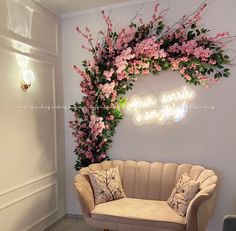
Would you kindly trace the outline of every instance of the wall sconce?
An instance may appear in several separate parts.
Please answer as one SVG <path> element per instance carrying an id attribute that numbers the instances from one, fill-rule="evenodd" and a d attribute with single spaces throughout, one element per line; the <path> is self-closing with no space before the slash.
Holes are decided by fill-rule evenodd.
<path id="1" fill-rule="evenodd" d="M 27 90 L 31 85 L 34 80 L 35 76 L 32 70 L 28 69 L 24 69 L 26 70 L 22 70 L 22 72 L 23 80 L 21 84 L 21 87 L 23 90 Z"/>

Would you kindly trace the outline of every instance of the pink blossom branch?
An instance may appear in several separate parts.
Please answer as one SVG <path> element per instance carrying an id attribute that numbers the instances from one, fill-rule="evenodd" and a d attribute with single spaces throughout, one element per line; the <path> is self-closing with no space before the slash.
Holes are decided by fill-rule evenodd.
<path id="1" fill-rule="evenodd" d="M 77 25 L 76 29 L 78 33 L 82 35 L 83 38 L 87 41 L 91 48 L 92 49 L 85 47 L 83 44 L 82 47 L 83 48 L 91 52 L 93 52 L 94 48 L 93 43 L 92 44 L 93 39 L 90 31 L 88 27 L 85 28 L 85 33 L 81 31 L 79 27 Z"/>
<path id="2" fill-rule="evenodd" d="M 156 0 L 154 7 L 154 12 L 152 16 L 151 23 L 152 24 L 153 24 L 157 21 L 159 17 L 157 16 L 158 12 L 158 9 L 160 5 Z"/>
<path id="3" fill-rule="evenodd" d="M 104 9 L 102 12 L 101 10 L 101 12 L 106 23 L 107 24 L 107 28 L 109 33 L 112 32 L 112 27 L 113 27 L 110 17 L 105 15 Z"/>
<path id="4" fill-rule="evenodd" d="M 174 28 L 178 25 L 186 26 L 184 27 L 187 28 L 191 26 L 189 23 L 185 23 L 187 22 L 188 19 L 188 22 L 190 17 L 194 18 L 196 14 L 197 15 L 199 16 L 198 12 L 202 12 L 205 8 L 207 6 L 206 2 L 209 0 L 205 0 L 193 13 L 187 16 L 185 15 L 177 22 L 173 24 L 173 25 L 168 28 L 167 29 L 163 34 L 162 37 L 166 35 L 171 33 L 177 29 Z M 196 18 L 199 19 L 199 17 Z M 194 23 L 194 21 L 191 22 Z"/>

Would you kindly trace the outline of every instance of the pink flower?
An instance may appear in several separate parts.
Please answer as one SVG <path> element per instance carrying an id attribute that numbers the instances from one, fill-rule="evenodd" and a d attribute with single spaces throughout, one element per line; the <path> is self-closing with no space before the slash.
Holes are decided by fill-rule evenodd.
<path id="1" fill-rule="evenodd" d="M 78 73 L 80 74 L 83 79 L 83 80 L 80 84 L 83 94 L 84 92 L 87 95 L 93 95 L 94 93 L 93 87 L 90 77 L 87 73 L 83 71 L 78 67 L 74 65 L 74 68 L 77 72 Z"/>
<path id="2" fill-rule="evenodd" d="M 177 59 L 178 60 L 174 59 L 169 60 L 171 61 L 172 70 L 178 70 L 179 68 L 179 62 L 181 62 Z"/>
<path id="3" fill-rule="evenodd" d="M 96 117 L 95 115 L 91 115 L 90 118 L 89 126 L 91 129 L 92 133 L 95 138 L 100 134 L 102 133 L 104 128 L 105 128 L 105 123 L 104 125 L 103 118 L 101 117 Z"/>
<path id="4" fill-rule="evenodd" d="M 164 50 L 165 49 L 161 49 L 159 52 L 159 57 L 162 58 L 166 58 L 167 54 Z"/>
<path id="5" fill-rule="evenodd" d="M 128 64 L 127 60 L 129 60 L 135 57 L 135 56 L 136 55 L 132 54 L 132 50 L 130 47 L 125 50 L 123 51 L 122 52 L 119 56 L 116 57 L 114 64 L 118 69 L 116 71 L 117 74 L 119 74 L 126 68 Z"/>
<path id="6" fill-rule="evenodd" d="M 115 101 L 117 95 L 117 91 L 113 91 L 111 97 L 112 97 L 112 101 Z"/>
<path id="7" fill-rule="evenodd" d="M 177 53 L 181 50 L 181 46 L 177 43 L 174 43 L 173 45 L 169 47 L 168 51 L 172 53 Z"/>
<path id="8" fill-rule="evenodd" d="M 114 70 L 112 67 L 110 70 L 111 71 L 107 71 L 107 70 L 103 72 L 104 77 L 105 76 L 108 81 L 112 80 L 111 79 L 112 74 L 113 76 Z"/>
<path id="9" fill-rule="evenodd" d="M 196 69 L 196 64 L 192 63 L 190 67 L 190 69 Z"/>
<path id="10" fill-rule="evenodd" d="M 132 74 L 134 74 L 134 67 L 132 65 L 129 69 L 129 73 Z"/>
<path id="11" fill-rule="evenodd" d="M 148 75 L 149 74 L 149 70 L 148 69 L 144 69 L 143 71 L 142 69 L 142 74 L 144 75 Z"/>
<path id="12" fill-rule="evenodd" d="M 100 149 L 107 141 L 107 139 L 105 137 L 99 145 Z"/>
<path id="13" fill-rule="evenodd" d="M 85 107 L 83 107 L 82 110 L 83 114 L 88 114 L 89 113 L 89 109 Z"/>
<path id="14" fill-rule="evenodd" d="M 123 30 L 119 33 L 118 38 L 116 42 L 116 45 L 118 49 L 122 49 L 124 44 L 128 44 L 129 42 L 133 40 L 136 32 L 136 29 L 133 27 L 129 27 Z"/>
<path id="15" fill-rule="evenodd" d="M 112 115 L 108 116 L 105 118 L 109 121 L 110 121 L 114 120 L 114 116 Z"/>
<path id="16" fill-rule="evenodd" d="M 185 73 L 186 67 L 182 67 L 179 72 L 181 73 L 179 74 L 185 75 Z"/>
<path id="17" fill-rule="evenodd" d="M 184 78 L 187 80 L 191 80 L 191 79 L 190 75 L 186 74 L 185 73 Z"/>
<path id="18" fill-rule="evenodd" d="M 178 39 L 183 36 L 186 32 L 184 31 L 186 30 L 182 25 L 179 27 L 178 28 L 175 32 L 175 34 L 174 34 L 176 39 Z"/>
<path id="19" fill-rule="evenodd" d="M 186 62 L 190 59 L 187 57 L 182 57 L 178 59 L 180 60 L 178 61 L 182 62 Z"/>
<path id="20" fill-rule="evenodd" d="M 154 64 L 155 67 L 157 71 L 161 71 L 161 66 L 156 64 Z"/>
<path id="21" fill-rule="evenodd" d="M 86 152 L 85 155 L 85 157 L 93 162 L 94 160 L 93 153 L 89 152 Z"/>
<path id="22" fill-rule="evenodd" d="M 216 64 L 216 60 L 214 60 L 210 59 L 208 63 L 212 65 L 215 65 Z"/>
<path id="23" fill-rule="evenodd" d="M 139 75 L 140 73 L 140 71 L 136 68 L 135 67 L 134 73 L 135 75 Z"/>
<path id="24" fill-rule="evenodd" d="M 106 158 L 106 154 L 104 153 L 98 156 L 98 160 L 101 161 Z"/>
<path id="25" fill-rule="evenodd" d="M 128 77 L 127 73 L 124 71 L 123 71 L 117 75 L 117 79 L 121 81 L 122 80 Z"/>
<path id="26" fill-rule="evenodd" d="M 211 56 L 212 52 L 209 48 L 204 49 L 201 45 L 200 47 L 195 48 L 194 53 L 193 51 L 193 55 L 197 58 L 201 58 L 204 62 L 205 61 Z"/>
<path id="27" fill-rule="evenodd" d="M 187 53 L 187 55 L 193 54 L 195 50 L 195 49 L 197 46 L 198 45 L 196 41 L 195 40 L 191 40 L 187 42 L 185 42 L 183 43 L 181 49 L 181 53 Z"/>
<path id="28" fill-rule="evenodd" d="M 110 94 L 112 94 L 114 90 L 115 84 L 115 82 L 113 81 L 109 84 L 110 83 L 103 84 L 105 85 L 100 84 L 100 88 L 102 92 L 105 96 L 107 98 L 109 98 Z"/>
<path id="29" fill-rule="evenodd" d="M 160 58 L 166 57 L 167 54 L 166 53 L 163 49 L 161 51 L 160 48 L 161 43 L 156 42 L 154 38 L 155 37 L 153 37 L 142 40 L 139 44 L 138 43 L 134 49 L 135 53 L 137 57 L 142 56 L 140 57 L 157 58 L 155 59 Z"/>

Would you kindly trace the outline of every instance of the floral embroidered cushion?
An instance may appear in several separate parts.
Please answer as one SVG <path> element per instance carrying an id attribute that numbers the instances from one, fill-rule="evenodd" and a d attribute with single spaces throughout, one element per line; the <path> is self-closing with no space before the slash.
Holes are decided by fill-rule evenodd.
<path id="1" fill-rule="evenodd" d="M 94 192 L 95 204 L 98 204 L 114 200 L 119 199 L 126 197 L 125 193 L 122 186 L 118 167 L 117 166 L 114 168 L 112 168 L 100 171 L 94 172 L 90 172 L 89 175 L 93 189 Z"/>
<path id="2" fill-rule="evenodd" d="M 179 215 L 181 216 L 185 216 L 187 211 L 188 206 L 191 200 L 192 200 L 199 190 L 200 183 L 190 178 L 187 174 L 183 174 L 177 183 L 170 196 L 168 200 L 167 201 L 168 205 Z"/>

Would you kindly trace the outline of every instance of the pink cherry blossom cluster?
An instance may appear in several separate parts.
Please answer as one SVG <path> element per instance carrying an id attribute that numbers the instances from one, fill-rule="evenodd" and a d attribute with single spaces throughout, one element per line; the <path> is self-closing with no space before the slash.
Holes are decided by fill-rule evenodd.
<path id="1" fill-rule="evenodd" d="M 90 118 L 89 127 L 91 128 L 91 132 L 92 132 L 94 138 L 95 138 L 100 134 L 101 134 L 104 128 L 105 128 L 105 123 L 104 125 L 103 119 L 102 117 L 98 117 L 94 115 L 91 115 Z"/>
<path id="2" fill-rule="evenodd" d="M 84 93 L 84 94 L 89 96 L 95 93 L 94 88 L 92 85 L 91 79 L 89 75 L 85 72 L 83 71 L 78 67 L 74 65 L 74 68 L 80 75 L 83 79 L 83 82 L 82 80 L 80 85 L 81 87 L 82 93 Z"/>
<path id="3" fill-rule="evenodd" d="M 203 61 L 207 61 L 208 59 L 212 54 L 212 50 L 211 50 L 208 48 L 204 48 L 203 46 L 199 46 L 197 41 L 195 40 L 189 40 L 191 41 L 183 42 L 182 45 L 180 45 L 178 43 L 174 43 L 173 45 L 169 47 L 168 51 L 174 53 L 181 53 L 185 55 L 187 54 L 188 56 L 191 55 L 195 56 L 195 57 L 200 59 Z"/>
<path id="4" fill-rule="evenodd" d="M 136 31 L 136 28 L 134 27 L 129 27 L 124 29 L 119 33 L 118 38 L 116 42 L 117 49 L 120 49 L 118 50 L 125 48 L 127 48 L 128 43 L 134 39 Z"/>
<path id="5" fill-rule="evenodd" d="M 135 46 L 137 47 L 134 48 L 135 56 L 138 57 L 142 57 L 158 59 L 159 58 L 164 58 L 168 55 L 167 54 L 164 50 L 165 49 L 160 49 L 160 47 L 163 43 L 163 41 L 162 40 L 158 42 L 156 40 L 154 37 L 149 38 L 145 39 Z"/>
<path id="6" fill-rule="evenodd" d="M 115 98 L 117 94 L 116 90 L 114 90 L 115 84 L 115 82 L 113 81 L 110 83 L 100 84 L 100 86 L 99 86 L 103 94 L 102 96 L 101 94 L 101 98 L 104 94 L 105 98 L 109 98 L 111 94 L 112 96 L 112 100 L 115 100 Z"/>
<path id="7" fill-rule="evenodd" d="M 129 60 L 135 57 L 135 54 L 132 54 L 132 50 L 130 47 L 128 48 L 124 50 L 123 50 L 121 54 L 115 58 L 114 64 L 117 69 L 116 72 L 118 75 L 122 76 L 122 72 L 124 71 L 128 64 L 128 60 Z M 122 80 L 121 78 L 120 80 Z"/>

